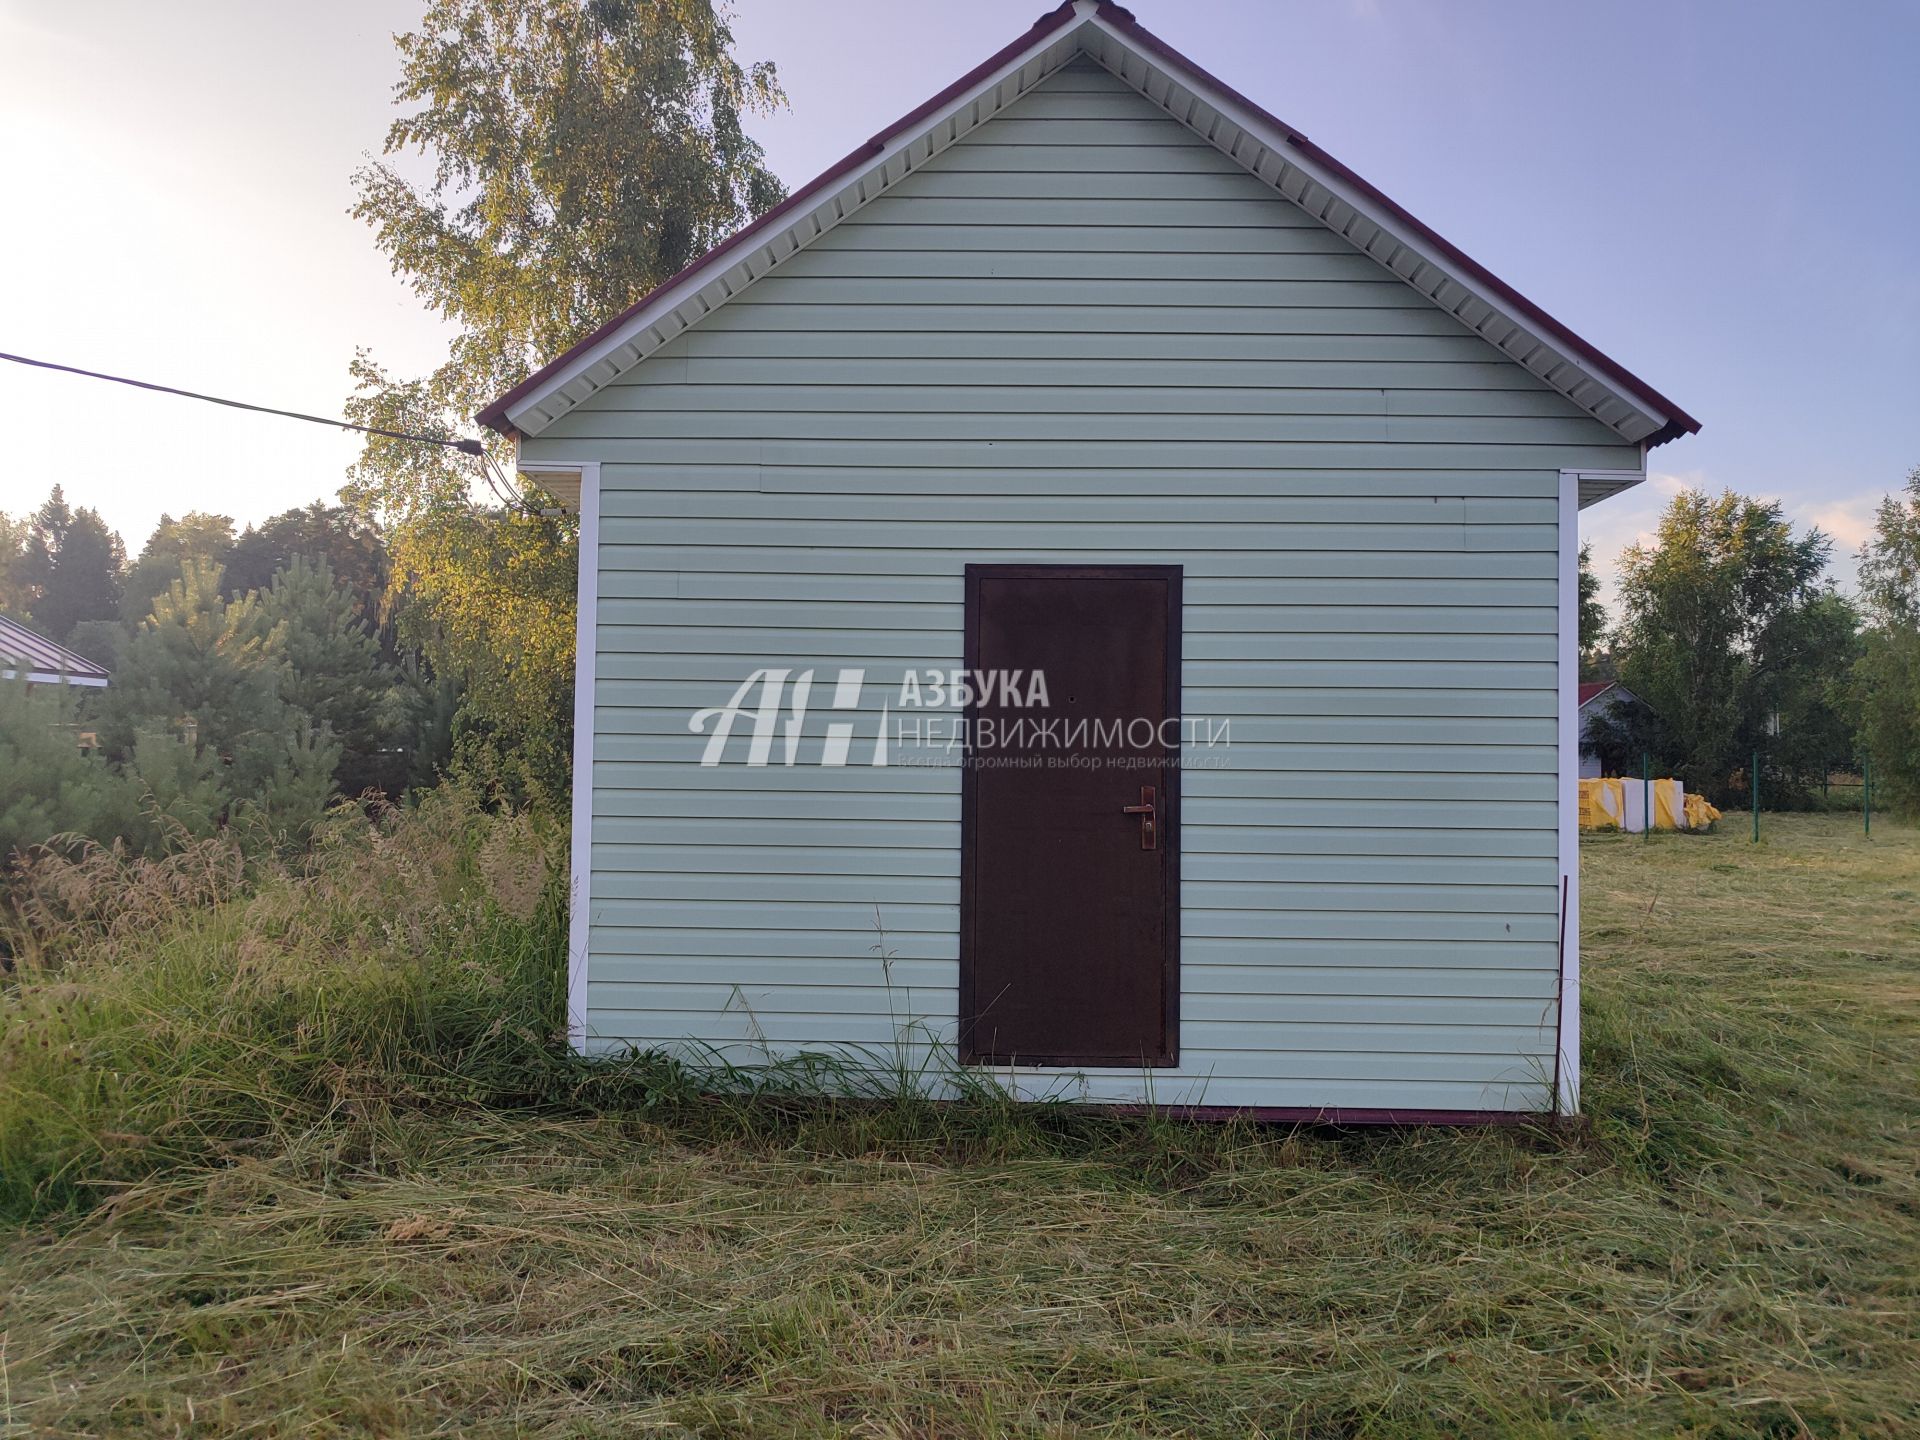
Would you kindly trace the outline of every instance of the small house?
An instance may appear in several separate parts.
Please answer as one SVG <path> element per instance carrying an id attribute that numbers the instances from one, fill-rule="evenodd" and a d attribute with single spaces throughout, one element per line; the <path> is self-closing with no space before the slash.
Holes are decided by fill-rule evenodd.
<path id="1" fill-rule="evenodd" d="M 1633 691 L 1616 681 L 1581 682 L 1577 694 L 1581 756 L 1579 775 L 1582 779 L 1599 778 L 1604 775 L 1623 773 L 1619 763 L 1609 764 L 1609 757 L 1603 753 L 1599 742 L 1608 723 L 1616 718 L 1616 713 L 1625 710 L 1646 711 L 1645 703 Z"/>
<path id="2" fill-rule="evenodd" d="M 109 684 L 109 672 L 101 665 L 5 616 L 0 614 L 0 680 L 13 680 L 23 677 L 29 685 L 60 685 L 85 688 L 103 688 Z"/>
<path id="3" fill-rule="evenodd" d="M 1648 449 L 1696 431 L 1698 422 L 1299 133 L 1102 0 L 1072 0 L 481 412 L 516 441 L 520 474 L 579 510 L 580 561 L 570 1026 L 586 1052 L 650 1048 L 753 1065 L 820 1053 L 1081 1101 L 1353 1122 L 1475 1119 L 1576 1110 L 1579 1084 L 1576 662 L 1578 511 L 1643 481 Z M 1528 201 L 1523 183 L 1482 199 L 1489 227 Z"/>

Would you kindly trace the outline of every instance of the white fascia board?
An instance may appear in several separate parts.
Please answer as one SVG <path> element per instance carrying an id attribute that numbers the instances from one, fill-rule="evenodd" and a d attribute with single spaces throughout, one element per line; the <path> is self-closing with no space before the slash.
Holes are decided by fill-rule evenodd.
<path id="1" fill-rule="evenodd" d="M 1078 34 L 1093 22 L 1087 9 L 1072 23 L 1042 36 L 906 132 L 887 140 L 869 164 L 847 176 L 843 183 L 752 246 L 719 255 L 658 294 L 627 321 L 507 412 L 507 419 L 519 433 L 532 437 L 607 383 L 735 295 L 1022 96 L 1079 52 Z M 1009 81 L 1016 81 L 1012 94 L 998 94 Z M 565 396 L 565 404 L 553 407 L 555 396 Z"/>
<path id="2" fill-rule="evenodd" d="M 25 680 L 30 684 L 64 684 L 77 687 L 104 688 L 109 685 L 109 678 L 94 676 L 79 676 L 33 669 L 28 669 Z M 10 667 L 0 670 L 0 680 L 12 681 L 18 678 L 17 670 Z"/>

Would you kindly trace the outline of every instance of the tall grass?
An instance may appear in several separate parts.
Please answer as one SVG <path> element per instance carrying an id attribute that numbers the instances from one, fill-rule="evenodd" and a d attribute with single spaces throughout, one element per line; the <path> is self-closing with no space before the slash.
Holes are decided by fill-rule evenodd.
<path id="1" fill-rule="evenodd" d="M 556 1042 L 562 1023 L 564 881 L 553 835 L 531 815 L 491 815 L 463 791 L 448 788 L 415 807 L 368 818 L 350 809 L 332 817 L 312 852 L 293 865 L 244 856 L 221 838 L 191 842 L 158 862 L 94 846 L 48 848 L 26 858 L 15 877 L 7 937 L 16 971 L 0 988 L 0 1213 L 17 1217 L 85 1207 L 144 1177 L 267 1150 L 342 1115 L 366 1115 L 382 1107 L 444 1103 L 526 1104 L 560 1081 Z"/>
<path id="2" fill-rule="evenodd" d="M 955 1105 L 926 1104 L 925 1047 L 750 1071 L 568 1058 L 561 1040 L 564 889 L 558 835 L 450 792 L 402 815 L 335 818 L 312 861 L 234 874 L 217 855 L 184 858 L 160 881 L 109 855 L 37 862 L 12 939 L 21 968 L 0 984 L 0 1195 L 20 1226 L 0 1251 L 0 1434 L 898 1435 L 1478 1436 L 1904 1437 L 1920 1431 L 1920 837 L 1891 825 L 1868 844 L 1845 819 L 1770 819 L 1767 837 L 1600 837 L 1586 844 L 1586 1129 L 1331 1132 L 1010 1105 L 986 1088 Z"/>

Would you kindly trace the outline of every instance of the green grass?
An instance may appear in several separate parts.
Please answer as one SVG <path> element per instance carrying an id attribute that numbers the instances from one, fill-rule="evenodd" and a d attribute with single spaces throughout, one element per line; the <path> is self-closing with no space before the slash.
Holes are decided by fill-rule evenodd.
<path id="1" fill-rule="evenodd" d="M 270 876 L 212 907 L 183 898 L 84 946 L 29 962 L 0 1001 L 0 1184 L 16 1225 L 0 1243 L 0 1434 L 710 1436 L 1908 1436 L 1920 1430 L 1920 833 L 1879 821 L 1869 845 L 1843 817 L 1769 817 L 1760 847 L 1735 824 L 1710 837 L 1594 837 L 1584 849 L 1588 1131 L 1330 1132 L 1090 1116 L 1065 1110 L 696 1097 L 686 1074 L 653 1063 L 593 1074 L 553 1057 L 560 905 L 529 871 L 546 840 L 450 803 L 391 829 L 376 856 L 347 834 L 305 874 Z"/>

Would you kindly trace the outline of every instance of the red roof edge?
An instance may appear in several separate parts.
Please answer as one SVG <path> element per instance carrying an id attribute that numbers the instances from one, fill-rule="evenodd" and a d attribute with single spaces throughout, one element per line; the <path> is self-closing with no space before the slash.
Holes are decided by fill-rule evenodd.
<path id="1" fill-rule="evenodd" d="M 1578 686 L 1577 705 L 1583 707 L 1594 699 L 1615 687 L 1618 682 L 1612 681 L 1600 681 L 1598 682 L 1581 682 Z"/>
<path id="2" fill-rule="evenodd" d="M 1100 0 L 1099 15 L 1141 45 L 1282 132 L 1289 143 L 1393 217 L 1402 226 L 1539 329 L 1579 357 L 1609 372 L 1663 411 L 1668 416 L 1666 425 L 1640 442 L 1650 448 L 1698 431 L 1701 423 L 1618 362 L 1565 326 L 1317 145 L 1137 23 L 1131 13 L 1107 0 Z"/>
<path id="3" fill-rule="evenodd" d="M 511 437 L 517 433 L 507 417 L 507 410 L 540 387 L 584 352 L 617 330 L 662 293 L 722 255 L 735 250 L 780 219 L 817 197 L 826 188 L 884 150 L 887 143 L 951 101 L 1038 39 L 1070 23 L 1075 17 L 1073 0 L 1063 0 L 1057 8 L 1041 16 L 1028 30 L 932 97 L 876 134 L 873 138 L 708 251 L 481 410 L 476 417 L 479 423 Z"/>

